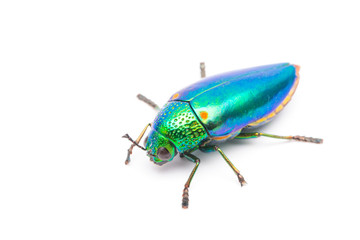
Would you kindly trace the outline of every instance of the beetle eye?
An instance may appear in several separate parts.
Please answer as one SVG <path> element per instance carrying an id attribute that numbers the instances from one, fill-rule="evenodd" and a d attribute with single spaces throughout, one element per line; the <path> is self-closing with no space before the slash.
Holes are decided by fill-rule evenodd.
<path id="1" fill-rule="evenodd" d="M 160 147 L 157 152 L 157 157 L 160 159 L 165 161 L 170 159 L 171 157 L 171 153 L 164 147 Z"/>

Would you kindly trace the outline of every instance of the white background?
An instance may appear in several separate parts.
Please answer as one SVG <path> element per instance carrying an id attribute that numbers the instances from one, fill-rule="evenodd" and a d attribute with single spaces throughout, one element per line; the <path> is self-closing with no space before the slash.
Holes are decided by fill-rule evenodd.
<path id="1" fill-rule="evenodd" d="M 0 1 L 0 239 L 257 239 L 359 239 L 360 214 L 359 197 L 360 170 L 358 121 L 359 117 L 359 8 L 354 1 L 122 1 Z M 161 105 L 175 92 L 199 79 L 199 61 L 205 61 L 208 75 L 242 68 L 288 61 L 301 65 L 301 80 L 293 99 L 275 121 L 263 128 L 264 132 L 282 135 L 295 134 L 324 138 L 324 144 L 320 145 L 271 139 L 254 139 L 232 142 L 220 146 L 246 178 L 248 185 L 242 188 L 231 170 L 217 153 L 195 153 L 202 161 L 190 187 L 190 204 L 187 210 L 181 209 L 181 197 L 184 184 L 193 167 L 193 163 L 177 158 L 169 164 L 159 167 L 150 162 L 142 150 L 135 149 L 130 166 L 123 165 L 130 142 L 120 137 L 128 132 L 135 139 L 145 125 L 153 120 L 156 112 L 135 98 L 139 92 Z"/>

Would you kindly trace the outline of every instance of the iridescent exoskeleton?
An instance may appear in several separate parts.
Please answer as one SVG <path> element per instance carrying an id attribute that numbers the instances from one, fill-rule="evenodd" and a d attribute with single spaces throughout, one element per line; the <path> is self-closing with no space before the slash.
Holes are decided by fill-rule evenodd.
<path id="1" fill-rule="evenodd" d="M 182 204 L 183 208 L 188 208 L 188 188 L 200 162 L 198 158 L 191 153 L 198 149 L 202 151 L 218 151 L 236 174 L 242 186 L 246 183 L 244 178 L 223 152 L 217 145 L 220 142 L 228 141 L 232 139 L 243 139 L 264 136 L 283 139 L 290 139 L 307 142 L 321 143 L 323 139 L 299 136 L 280 136 L 256 132 L 250 130 L 268 122 L 281 111 L 290 100 L 294 93 L 299 81 L 299 66 L 287 63 L 280 63 L 225 73 L 205 78 L 173 94 L 165 105 L 160 110 L 152 124 L 148 124 L 135 142 L 128 135 L 124 135 L 134 143 L 128 151 L 127 164 L 130 160 L 130 155 L 134 146 L 136 145 L 147 151 L 148 156 L 155 164 L 160 165 L 171 161 L 177 153 L 196 164 L 185 185 Z M 148 126 L 151 126 L 151 130 L 145 142 L 145 148 L 138 145 Z M 140 94 L 140 99 L 157 109 L 157 105 Z M 202 77 L 205 77 L 205 68 L 202 62 L 201 67 Z"/>

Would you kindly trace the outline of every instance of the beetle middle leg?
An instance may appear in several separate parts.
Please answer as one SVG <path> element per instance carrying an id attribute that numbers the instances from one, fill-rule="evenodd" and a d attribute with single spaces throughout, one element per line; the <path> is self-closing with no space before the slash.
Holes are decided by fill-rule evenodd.
<path id="1" fill-rule="evenodd" d="M 235 139 L 241 139 L 256 138 L 262 136 L 279 139 L 285 139 L 294 140 L 298 141 L 315 143 L 319 144 L 323 143 L 323 139 L 319 138 L 315 138 L 302 136 L 282 136 L 270 134 L 255 132 L 253 133 L 240 133 L 237 137 L 236 135 Z"/>
<path id="2" fill-rule="evenodd" d="M 237 176 L 239 181 L 242 187 L 243 186 L 247 184 L 244 178 L 240 173 L 240 172 L 233 164 L 219 147 L 215 146 L 204 146 L 200 148 L 200 150 L 205 152 L 214 151 L 218 151 L 221 155 L 223 158 L 228 164 L 232 169 Z"/>
<path id="3" fill-rule="evenodd" d="M 190 184 L 195 173 L 200 163 L 200 159 L 193 155 L 189 153 L 184 153 L 183 156 L 185 157 L 196 164 L 193 169 L 186 183 L 185 184 L 182 197 L 182 208 L 186 209 L 187 207 L 188 209 L 189 197 L 189 190 Z"/>
<path id="4" fill-rule="evenodd" d="M 138 93 L 137 98 L 140 100 L 146 103 L 153 108 L 155 109 L 153 110 L 159 111 L 160 109 L 160 107 L 155 103 L 151 100 L 147 98 L 141 94 L 139 94 Z"/>
<path id="5" fill-rule="evenodd" d="M 202 62 L 200 63 L 201 77 L 201 78 L 205 78 L 206 76 L 205 68 L 205 64 L 206 63 Z"/>

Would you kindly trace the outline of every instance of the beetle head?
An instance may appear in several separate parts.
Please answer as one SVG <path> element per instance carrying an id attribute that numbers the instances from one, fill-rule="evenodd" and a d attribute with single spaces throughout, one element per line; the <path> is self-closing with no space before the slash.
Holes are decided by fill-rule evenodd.
<path id="1" fill-rule="evenodd" d="M 151 161 L 160 166 L 166 163 L 171 161 L 177 153 L 177 150 L 173 143 L 170 140 L 159 133 L 156 130 L 152 129 L 145 141 L 146 141 L 146 151 L 147 151 Z"/>

